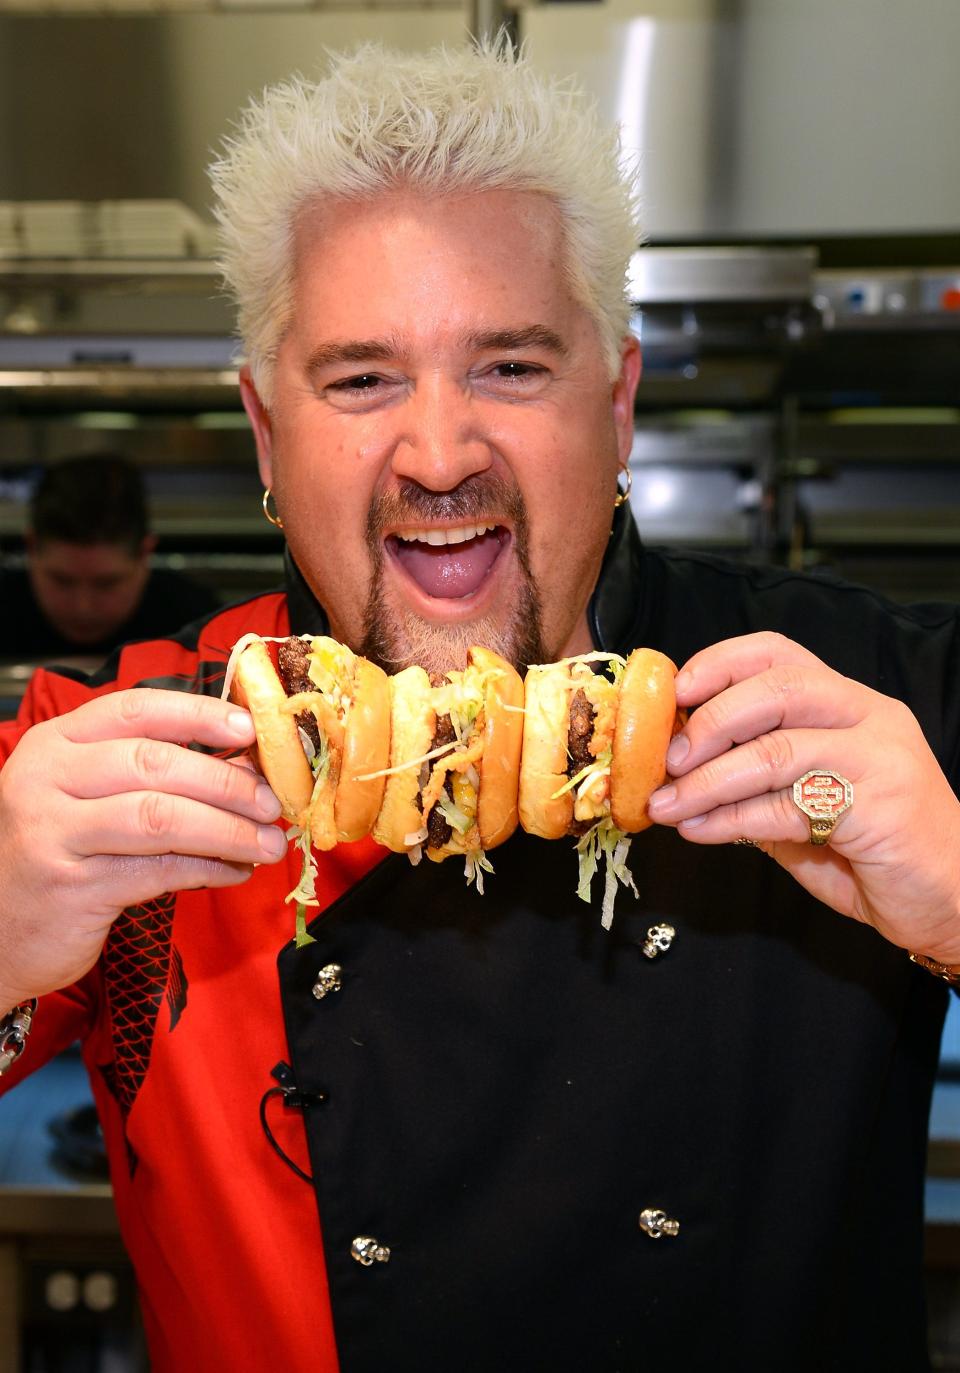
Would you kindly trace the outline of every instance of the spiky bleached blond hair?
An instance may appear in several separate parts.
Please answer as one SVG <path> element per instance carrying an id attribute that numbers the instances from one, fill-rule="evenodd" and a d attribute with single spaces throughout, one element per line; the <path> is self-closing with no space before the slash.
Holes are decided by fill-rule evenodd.
<path id="1" fill-rule="evenodd" d="M 611 378 L 619 371 L 621 343 L 629 327 L 625 272 L 640 235 L 635 177 L 621 165 L 617 132 L 600 119 L 595 105 L 572 81 L 552 79 L 535 72 L 527 57 L 503 39 L 482 45 L 407 56 L 369 43 L 348 54 L 331 54 L 329 74 L 315 83 L 296 77 L 271 88 L 249 104 L 210 170 L 221 234 L 220 270 L 238 308 L 238 331 L 262 401 L 270 403 L 273 365 L 293 307 L 293 227 L 301 207 L 336 197 L 368 199 L 399 186 L 432 195 L 499 189 L 533 190 L 553 199 L 565 228 L 566 272 L 573 293 L 596 322 Z"/>

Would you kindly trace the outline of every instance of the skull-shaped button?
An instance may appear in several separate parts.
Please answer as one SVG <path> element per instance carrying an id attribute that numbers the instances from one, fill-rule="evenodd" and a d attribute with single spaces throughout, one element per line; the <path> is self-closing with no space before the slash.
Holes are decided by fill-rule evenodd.
<path id="1" fill-rule="evenodd" d="M 642 952 L 646 958 L 651 960 L 668 951 L 671 947 L 676 934 L 675 928 L 671 924 L 664 923 L 653 926 L 648 929 L 645 943 L 642 946 Z"/>
<path id="2" fill-rule="evenodd" d="M 317 979 L 312 988 L 312 994 L 317 1000 L 321 1000 L 331 992 L 338 992 L 342 986 L 342 966 L 333 962 L 320 969 L 317 975 Z"/>
<path id="3" fill-rule="evenodd" d="M 358 1236 L 351 1242 L 351 1256 L 363 1266 L 369 1267 L 375 1263 L 385 1263 L 389 1261 L 390 1255 L 390 1249 L 382 1245 L 376 1238 L 368 1236 Z"/>
<path id="4" fill-rule="evenodd" d="M 665 1236 L 676 1237 L 680 1228 L 678 1220 L 669 1218 L 663 1210 L 658 1208 L 645 1208 L 641 1213 L 639 1219 L 639 1226 L 646 1234 L 655 1239 L 659 1239 Z"/>

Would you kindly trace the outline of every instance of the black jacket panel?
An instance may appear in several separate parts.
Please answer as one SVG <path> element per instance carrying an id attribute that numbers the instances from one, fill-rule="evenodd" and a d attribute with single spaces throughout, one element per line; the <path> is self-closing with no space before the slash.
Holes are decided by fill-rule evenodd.
<path id="1" fill-rule="evenodd" d="M 641 899 L 621 892 L 611 933 L 601 930 L 598 908 L 578 901 L 572 846 L 518 834 L 495 853 L 485 896 L 465 887 L 459 865 L 389 859 L 311 925 L 317 944 L 281 954 L 280 975 L 292 1060 L 300 1088 L 328 1093 L 306 1116 L 343 1373 L 389 1370 L 641 1370 L 907 1373 L 927 1367 L 921 1268 L 925 1129 L 946 991 L 871 930 L 824 909 L 763 855 L 745 847 L 695 847 L 659 828 L 635 838 L 630 860 Z M 628 522 L 619 527 L 591 613 L 597 640 L 618 650 L 643 641 L 682 660 L 715 639 L 770 626 L 801 640 L 840 670 L 910 701 L 957 784 L 957 612 L 944 607 L 901 612 L 868 593 L 779 572 L 744 571 L 709 559 L 643 554 Z M 672 949 L 652 962 L 640 952 L 649 926 L 666 920 L 678 930 Z M 389 1262 L 363 1267 L 350 1256 L 351 1240 L 364 1234 L 390 1248 Z M 654 1240 L 637 1225 L 645 1206 L 679 1220 L 679 1234 Z M 341 964 L 343 989 L 319 1000 L 310 993 L 320 966 Z"/>

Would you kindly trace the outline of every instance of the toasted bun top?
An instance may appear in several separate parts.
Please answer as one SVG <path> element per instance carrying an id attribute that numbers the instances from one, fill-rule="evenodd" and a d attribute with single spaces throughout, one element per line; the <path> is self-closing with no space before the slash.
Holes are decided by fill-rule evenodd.
<path id="1" fill-rule="evenodd" d="M 350 842 L 369 834 L 380 811 L 387 778 L 367 775 L 382 772 L 390 763 L 391 711 L 389 681 L 382 668 L 359 656 L 354 662 L 353 678 L 350 688 L 351 701 L 345 717 L 342 757 L 335 801 L 335 818 L 338 840 Z"/>
<path id="2" fill-rule="evenodd" d="M 461 681 L 468 694 L 479 694 L 483 704 L 464 740 L 464 750 L 436 760 L 432 795 L 436 795 L 438 778 L 449 778 L 455 801 L 475 822 L 464 834 L 454 828 L 443 847 L 429 846 L 426 851 L 429 858 L 439 860 L 453 854 L 463 855 L 479 849 L 485 851 L 503 843 L 515 831 L 518 821 L 517 803 L 523 715 L 523 683 L 512 664 L 492 650 L 474 644 L 468 651 L 466 669 L 461 673 L 450 673 L 447 680 Z M 442 686 L 435 690 L 435 698 L 447 689 Z"/>
<path id="3" fill-rule="evenodd" d="M 523 734 L 523 713 L 524 691 L 522 680 L 512 664 L 490 649 L 475 645 L 468 650 L 468 666 L 476 669 L 485 676 L 484 706 L 483 753 L 477 767 L 480 780 L 477 819 L 481 849 L 489 850 L 504 842 L 517 828 L 519 771 Z"/>
<path id="4" fill-rule="evenodd" d="M 404 840 L 421 827 L 421 817 L 417 801 L 421 761 L 431 748 L 436 728 L 436 715 L 431 702 L 431 686 L 429 677 L 422 667 L 414 665 L 389 678 L 391 721 L 390 768 L 402 768 L 386 778 L 382 804 L 373 831 L 375 840 L 396 852 L 405 852 L 410 846 Z M 409 762 L 414 764 L 409 767 L 402 767 Z"/>
<path id="5" fill-rule="evenodd" d="M 624 832 L 636 832 L 651 825 L 646 809 L 650 796 L 666 779 L 666 753 L 677 719 L 675 688 L 676 667 L 669 658 L 653 649 L 640 648 L 631 653 L 620 682 L 620 693 L 614 736 L 611 770 L 611 812 L 614 823 Z"/>
<path id="6" fill-rule="evenodd" d="M 567 664 L 554 663 L 529 667 L 524 684 L 525 705 L 519 787 L 519 821 L 527 832 L 549 839 L 561 837 L 567 833 L 573 816 L 574 797 L 569 790 L 559 797 L 553 794 L 567 782 L 568 755 L 567 750 L 570 702 L 574 688 Z"/>
<path id="7" fill-rule="evenodd" d="M 273 665 L 267 646 L 262 641 L 252 641 L 239 655 L 230 692 L 231 699 L 251 712 L 257 736 L 257 750 L 260 768 L 280 802 L 284 817 L 296 823 L 301 823 L 313 791 L 313 778 L 293 716 L 282 708 L 287 698 Z"/>

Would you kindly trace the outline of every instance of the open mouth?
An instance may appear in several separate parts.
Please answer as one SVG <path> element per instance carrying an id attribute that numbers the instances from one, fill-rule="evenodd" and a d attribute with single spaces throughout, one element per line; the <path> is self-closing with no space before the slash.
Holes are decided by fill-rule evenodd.
<path id="1" fill-rule="evenodd" d="M 510 534 L 505 526 L 488 523 L 476 523 L 451 527 L 411 528 L 388 535 L 386 541 L 387 550 L 402 570 L 426 596 L 445 599 L 462 599 L 475 594 L 491 574 L 497 561 L 510 542 Z"/>

